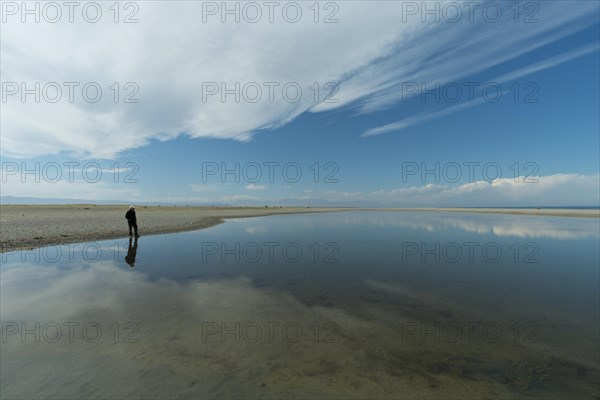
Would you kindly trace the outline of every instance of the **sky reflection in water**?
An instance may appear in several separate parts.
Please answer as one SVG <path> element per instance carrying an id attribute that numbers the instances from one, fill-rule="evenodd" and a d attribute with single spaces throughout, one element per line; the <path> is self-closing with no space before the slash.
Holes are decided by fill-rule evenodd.
<path id="1" fill-rule="evenodd" d="M 74 245 L 3 254 L 1 276 L 2 358 L 1 396 L 26 398 L 139 397 L 248 397 L 287 398 L 317 396 L 323 398 L 472 398 L 543 397 L 577 398 L 598 396 L 598 350 L 599 220 L 592 219 L 422 212 L 346 212 L 237 219 L 207 230 L 140 238 L 135 252 L 127 239 Z"/>

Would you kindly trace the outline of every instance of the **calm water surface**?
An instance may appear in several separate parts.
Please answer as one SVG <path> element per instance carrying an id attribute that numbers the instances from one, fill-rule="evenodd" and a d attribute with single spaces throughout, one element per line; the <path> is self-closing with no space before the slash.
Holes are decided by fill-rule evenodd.
<path id="1" fill-rule="evenodd" d="M 599 256 L 600 222 L 596 219 L 424 212 L 346 212 L 237 219 L 207 230 L 139 238 L 138 242 L 122 239 L 2 254 L 0 315 L 2 324 L 1 398 L 362 398 L 599 398 Z"/>

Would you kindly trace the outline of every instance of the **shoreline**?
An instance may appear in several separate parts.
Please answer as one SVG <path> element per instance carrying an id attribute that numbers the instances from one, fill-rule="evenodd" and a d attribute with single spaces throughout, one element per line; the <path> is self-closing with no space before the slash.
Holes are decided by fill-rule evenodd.
<path id="1" fill-rule="evenodd" d="M 47 246 L 125 238 L 129 237 L 125 218 L 126 206 L 96 205 L 78 204 L 80 205 L 0 205 L 0 253 L 22 250 L 28 250 Z M 318 208 L 283 207 L 279 208 L 238 207 L 136 206 L 141 237 L 146 236 L 206 229 L 221 224 L 227 219 L 256 217 L 274 215 L 353 211 L 444 212 L 453 212 L 534 216 L 593 218 L 600 218 L 600 210 L 561 209 L 445 208 Z"/>
<path id="2" fill-rule="evenodd" d="M 122 206 L 79 204 L 77 205 L 0 205 L 0 253 L 23 250 L 29 250 L 52 245 L 60 245 L 113 239 L 128 238 L 128 227 L 124 216 L 128 206 Z M 273 215 L 343 211 L 347 210 L 340 208 L 300 208 L 284 207 L 280 208 L 238 207 L 196 207 L 174 206 L 137 206 L 136 210 L 140 237 L 206 229 L 224 223 L 226 219 L 239 218 L 248 218 Z"/>

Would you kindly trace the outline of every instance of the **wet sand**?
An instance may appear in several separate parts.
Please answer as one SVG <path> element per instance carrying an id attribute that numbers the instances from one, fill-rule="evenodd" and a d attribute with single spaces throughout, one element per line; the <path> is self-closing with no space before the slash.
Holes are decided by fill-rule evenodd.
<path id="1" fill-rule="evenodd" d="M 127 207 L 120 205 L 83 205 L 0 205 L 0 252 L 29 249 L 51 245 L 85 242 L 117 238 L 128 236 L 127 222 L 124 217 Z M 281 214 L 367 210 L 422 211 L 485 213 L 571 217 L 600 217 L 600 210 L 525 209 L 433 208 L 397 208 L 375 209 L 343 208 L 287 208 L 231 207 L 139 206 L 136 210 L 140 236 L 204 229 L 221 223 L 228 218 L 254 217 Z"/>

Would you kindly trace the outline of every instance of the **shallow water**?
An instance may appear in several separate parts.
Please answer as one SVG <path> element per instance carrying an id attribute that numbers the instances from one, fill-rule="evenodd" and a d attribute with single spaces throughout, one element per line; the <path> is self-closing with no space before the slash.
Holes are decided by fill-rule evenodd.
<path id="1" fill-rule="evenodd" d="M 235 219 L 207 230 L 140 238 L 136 246 L 127 239 L 51 247 L 29 251 L 2 254 L 0 315 L 2 323 L 1 398 L 372 398 L 599 398 L 599 221 L 595 219 L 426 212 L 347 212 Z"/>

